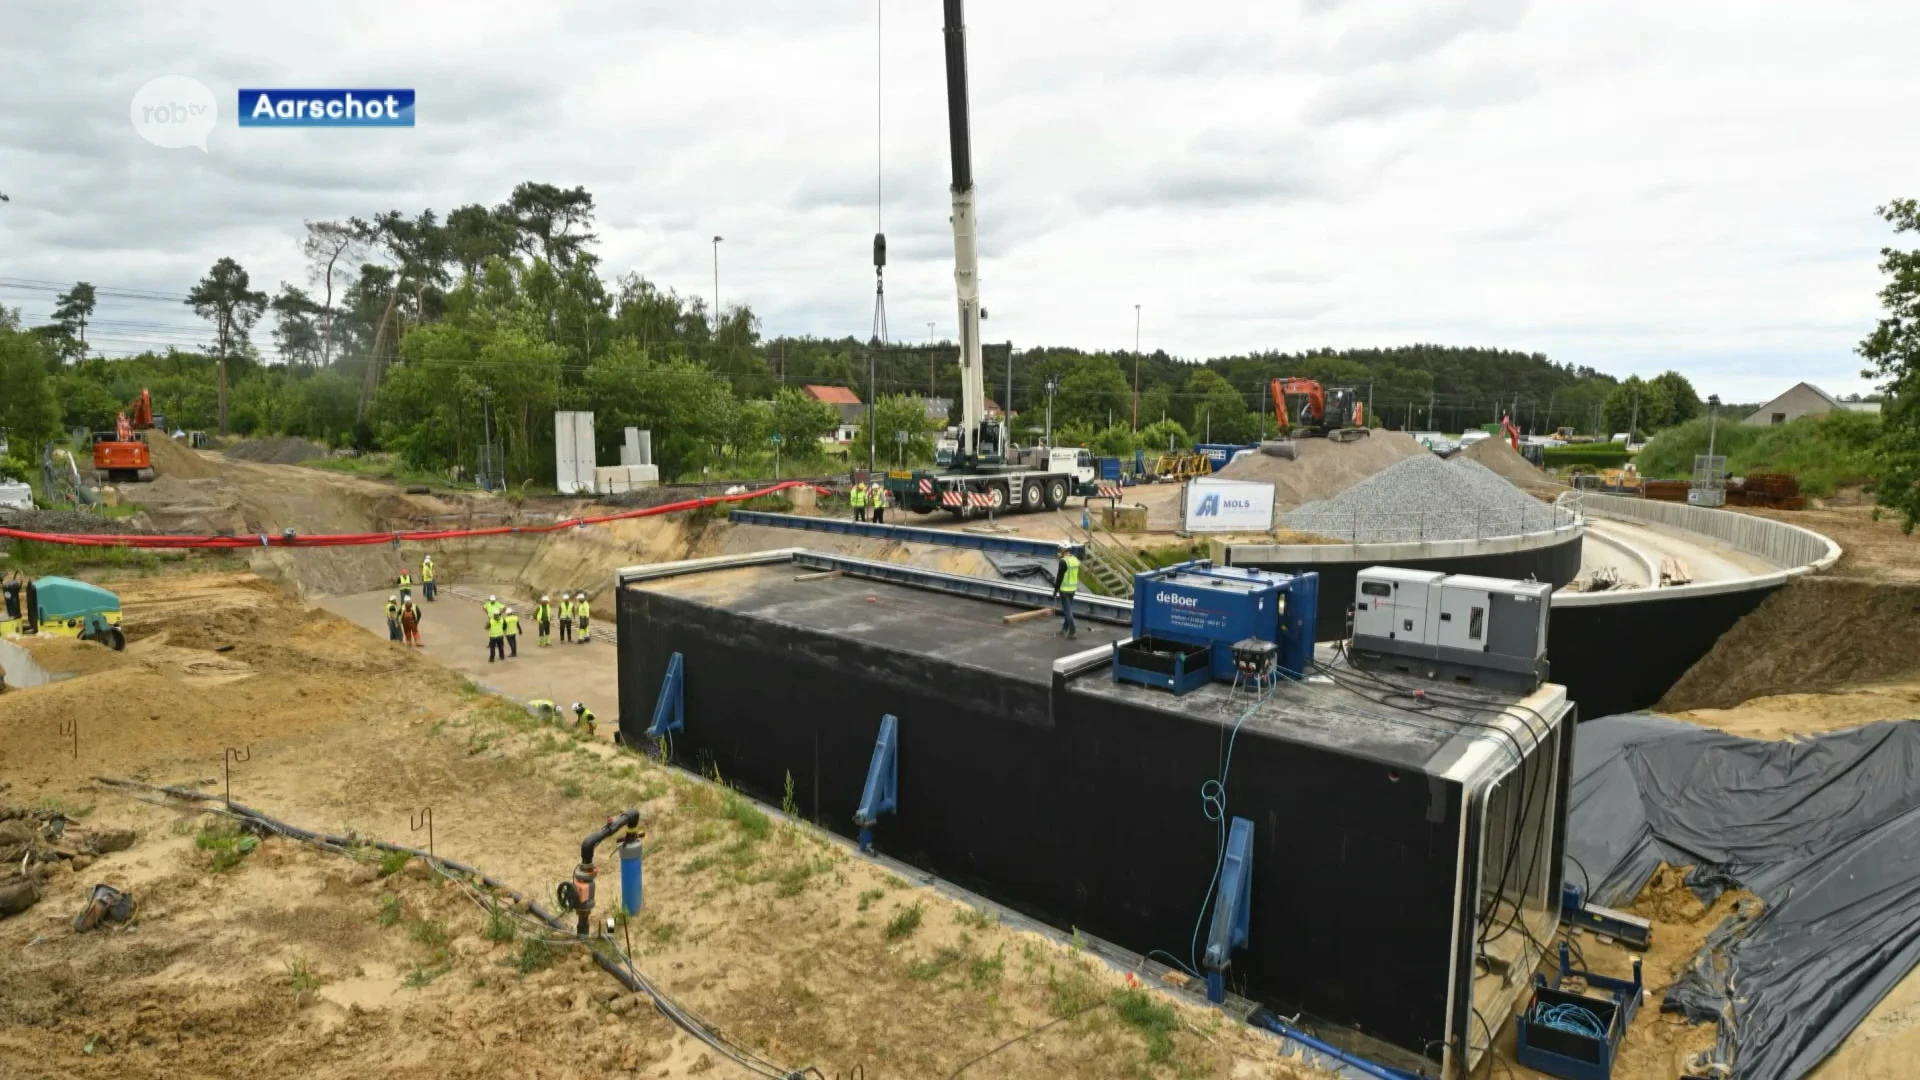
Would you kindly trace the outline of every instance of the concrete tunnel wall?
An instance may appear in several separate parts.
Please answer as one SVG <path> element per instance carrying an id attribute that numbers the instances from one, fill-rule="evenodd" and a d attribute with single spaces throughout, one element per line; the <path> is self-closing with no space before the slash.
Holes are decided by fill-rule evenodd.
<path id="1" fill-rule="evenodd" d="M 881 849 L 1059 927 L 1076 927 L 1141 953 L 1164 949 L 1186 962 L 1221 837 L 1200 811 L 1199 784 L 1220 770 L 1221 724 L 1070 693 L 1059 675 L 1051 687 L 728 611 L 660 592 L 618 589 L 620 711 L 625 739 L 641 743 L 670 655 L 683 654 L 687 730 L 675 737 L 676 761 L 692 766 L 716 765 L 727 781 L 770 803 L 781 799 L 789 773 L 801 815 L 848 836 L 882 713 L 900 718 L 899 813 L 881 820 Z M 1443 1038 L 1460 802 L 1457 783 L 1403 783 L 1387 766 L 1245 731 L 1237 740 L 1228 813 L 1255 821 L 1254 926 L 1300 928 L 1300 933 L 1256 932 L 1233 966 L 1235 988 L 1290 1014 L 1300 1009 L 1409 1048 Z M 1340 869 L 1299 888 L 1302 867 Z"/>

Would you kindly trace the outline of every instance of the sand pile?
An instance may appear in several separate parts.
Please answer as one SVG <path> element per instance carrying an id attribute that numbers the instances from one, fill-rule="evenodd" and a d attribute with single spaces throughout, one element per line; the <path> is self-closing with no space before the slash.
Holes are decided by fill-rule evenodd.
<path id="1" fill-rule="evenodd" d="M 1543 471 L 1533 465 L 1522 456 L 1504 439 L 1488 438 L 1476 442 L 1460 453 L 1460 458 L 1477 462 L 1530 493 L 1550 499 L 1569 489 L 1555 481 Z"/>
<path id="2" fill-rule="evenodd" d="M 220 475 L 220 468 L 217 462 L 189 448 L 182 442 L 163 436 L 157 431 L 149 431 L 147 435 L 151 461 L 156 477 L 172 477 L 186 479 L 212 478 Z"/>
<path id="3" fill-rule="evenodd" d="M 226 449 L 223 454 L 226 458 L 271 464 L 291 465 L 326 455 L 325 449 L 304 439 L 296 437 L 273 437 L 269 438 L 245 440 Z"/>
<path id="4" fill-rule="evenodd" d="M 1370 436 L 1346 444 L 1319 438 L 1297 439 L 1298 453 L 1294 461 L 1253 453 L 1241 455 L 1216 474 L 1224 479 L 1274 484 L 1276 509 L 1283 511 L 1317 500 L 1329 499 L 1396 462 L 1415 456 L 1432 456 L 1406 433 L 1375 430 Z"/>

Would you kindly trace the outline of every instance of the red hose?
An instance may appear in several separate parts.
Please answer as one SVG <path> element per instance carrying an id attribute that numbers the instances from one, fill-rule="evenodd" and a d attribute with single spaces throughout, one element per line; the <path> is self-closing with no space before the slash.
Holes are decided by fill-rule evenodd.
<path id="1" fill-rule="evenodd" d="M 393 544 L 405 541 L 434 541 L 514 534 L 539 534 L 555 532 L 563 529 L 692 510 L 711 505 L 744 501 L 796 487 L 807 486 L 824 495 L 831 492 L 805 481 L 784 481 L 759 490 L 687 500 L 596 517 L 575 518 L 544 525 L 500 526 L 477 529 L 334 534 L 285 535 L 265 533 L 243 536 L 203 536 L 160 534 L 89 534 L 43 533 L 0 527 L 0 537 L 61 545 L 153 549 L 235 549 L 259 547 L 330 547 Z"/>

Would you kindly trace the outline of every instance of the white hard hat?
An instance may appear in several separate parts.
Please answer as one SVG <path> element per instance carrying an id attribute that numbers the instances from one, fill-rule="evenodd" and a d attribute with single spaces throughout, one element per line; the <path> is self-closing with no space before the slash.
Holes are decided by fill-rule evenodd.
<path id="1" fill-rule="evenodd" d="M 514 610 L 511 606 L 507 606 L 504 610 L 504 614 L 513 614 Z"/>
<path id="2" fill-rule="evenodd" d="M 572 707 L 574 712 L 577 713 L 584 711 L 584 705 L 580 702 L 575 702 Z"/>
<path id="3" fill-rule="evenodd" d="M 575 594 L 577 599 L 586 599 L 586 594 L 583 592 L 579 592 Z"/>
<path id="4" fill-rule="evenodd" d="M 496 602 L 497 598 L 494 594 L 489 594 L 488 598 L 488 602 Z"/>
<path id="5" fill-rule="evenodd" d="M 550 602 L 550 597 L 547 595 L 542 595 L 541 600 L 543 602 Z"/>
<path id="6" fill-rule="evenodd" d="M 390 601 L 397 601 L 399 598 L 398 593 L 390 595 Z"/>

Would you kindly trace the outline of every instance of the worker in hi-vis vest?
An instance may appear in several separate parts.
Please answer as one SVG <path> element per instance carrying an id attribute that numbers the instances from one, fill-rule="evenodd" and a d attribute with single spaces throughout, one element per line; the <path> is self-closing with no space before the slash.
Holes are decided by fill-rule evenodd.
<path id="1" fill-rule="evenodd" d="M 865 487 L 856 481 L 852 486 L 849 492 L 849 500 L 853 513 L 853 517 L 856 522 L 864 522 L 866 518 L 866 510 L 867 492 Z"/>
<path id="2" fill-rule="evenodd" d="M 434 601 L 436 597 L 435 576 L 435 569 L 432 556 L 430 554 L 423 557 L 420 576 L 423 598 L 428 602 Z"/>
<path id="3" fill-rule="evenodd" d="M 590 640 L 590 603 L 586 593 L 576 593 L 576 602 L 575 606 L 579 631 L 578 642 L 583 644 Z"/>
<path id="4" fill-rule="evenodd" d="M 486 623 L 488 639 L 488 662 L 492 664 L 496 659 L 504 661 L 506 654 L 504 637 L 505 633 L 504 608 L 499 609 L 489 609 L 486 615 Z"/>
<path id="5" fill-rule="evenodd" d="M 538 644 L 543 647 L 551 645 L 551 635 L 553 616 L 553 608 L 549 596 L 543 595 L 536 607 L 534 617 L 537 625 L 538 639 Z"/>
<path id="6" fill-rule="evenodd" d="M 1059 634 L 1071 638 L 1076 636 L 1076 631 L 1073 606 L 1079 583 L 1080 561 L 1073 546 L 1063 541 L 1060 545 L 1060 556 L 1056 574 L 1056 590 L 1060 599 L 1063 620 Z"/>
<path id="7" fill-rule="evenodd" d="M 571 595 L 563 593 L 562 599 L 559 605 L 559 640 L 564 643 L 573 640 L 573 633 L 574 603 Z"/>
<path id="8" fill-rule="evenodd" d="M 412 578 L 408 570 L 402 568 L 397 576 L 397 589 L 402 602 L 410 601 L 411 597 Z"/>

